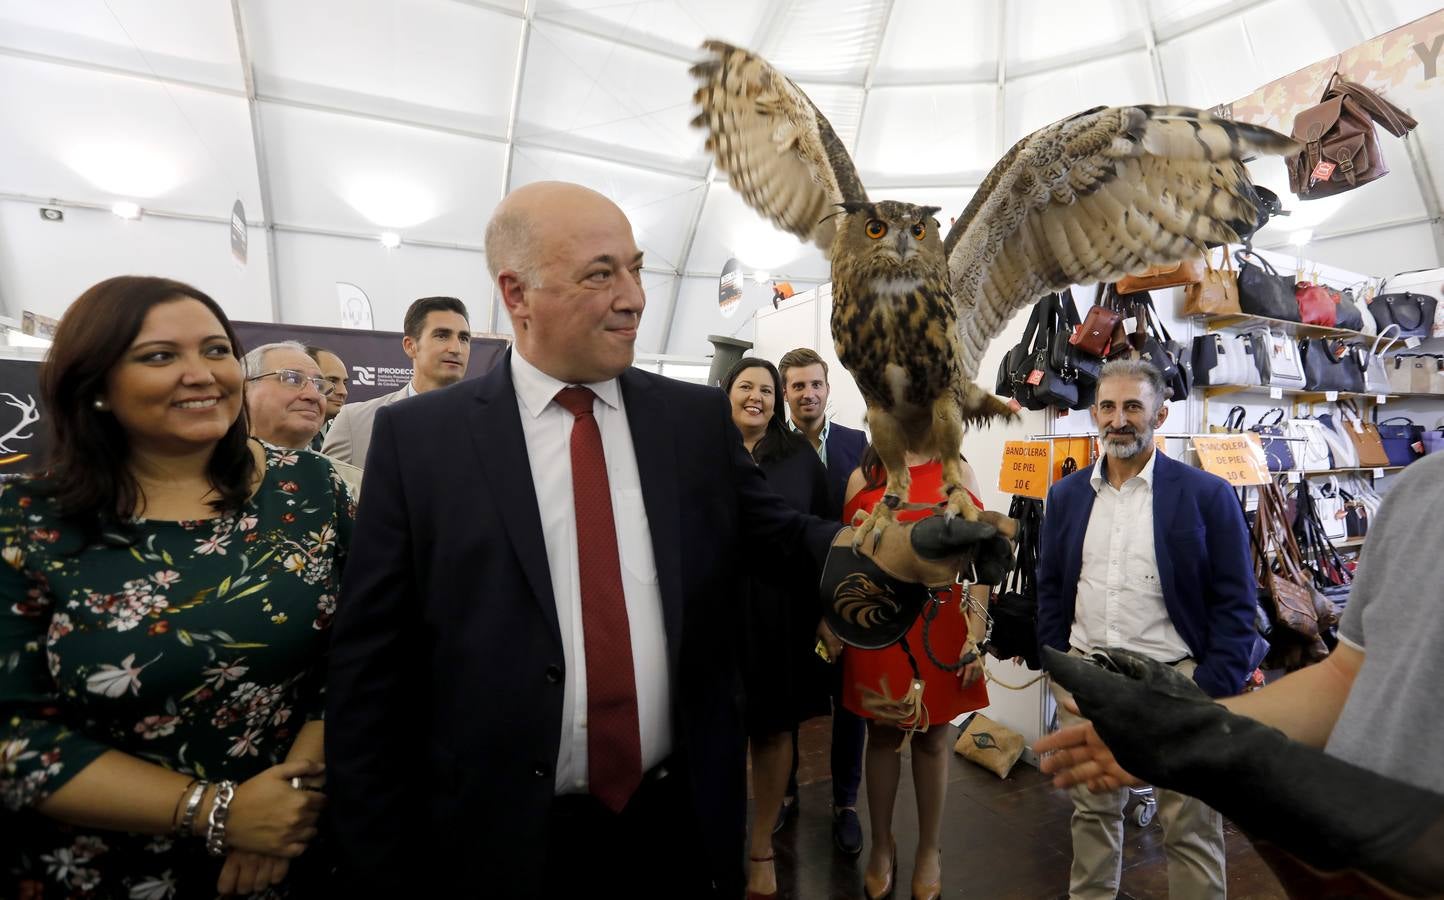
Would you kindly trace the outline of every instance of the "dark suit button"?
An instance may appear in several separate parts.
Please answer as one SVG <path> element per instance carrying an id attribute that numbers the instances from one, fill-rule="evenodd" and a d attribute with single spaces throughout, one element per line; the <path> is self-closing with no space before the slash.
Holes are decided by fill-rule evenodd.
<path id="1" fill-rule="evenodd" d="M 539 761 L 535 763 L 534 774 L 538 778 L 547 778 L 550 774 L 550 765 L 543 761 Z"/>
<path id="2" fill-rule="evenodd" d="M 554 664 L 546 667 L 545 676 L 548 682 L 554 684 L 561 682 L 563 673 L 560 666 Z"/>

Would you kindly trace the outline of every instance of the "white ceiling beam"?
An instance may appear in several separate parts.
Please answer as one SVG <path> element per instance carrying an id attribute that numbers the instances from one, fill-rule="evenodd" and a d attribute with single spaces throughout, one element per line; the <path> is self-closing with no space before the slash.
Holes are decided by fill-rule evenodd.
<path id="1" fill-rule="evenodd" d="M 697 162 L 689 163 L 684 160 L 675 160 L 658 154 L 630 155 L 626 149 L 599 142 L 590 142 L 584 147 L 562 142 L 552 142 L 536 137 L 515 137 L 511 143 L 515 147 L 568 154 L 624 166 L 644 171 L 665 174 L 697 181 L 705 173 Z"/>
<path id="2" fill-rule="evenodd" d="M 618 27 L 614 31 L 578 20 L 575 13 L 569 13 L 566 19 L 547 15 L 534 15 L 534 20 L 575 33 L 691 65 L 701 57 L 700 51 L 674 44 L 654 35 L 637 33 Z M 535 0 L 528 0 L 528 9 L 532 6 Z"/>
<path id="3" fill-rule="evenodd" d="M 516 147 L 516 132 L 533 25 L 532 6 L 533 0 L 526 0 L 516 62 L 513 73 L 512 86 L 512 102 L 509 112 L 506 139 L 507 148 L 501 182 L 501 196 L 505 197 L 511 190 Z M 490 283 L 488 319 L 490 331 L 495 332 L 498 328 L 501 304 L 496 284 Z"/>
<path id="4" fill-rule="evenodd" d="M 884 7 L 882 19 L 882 26 L 877 35 L 864 71 L 863 92 L 858 115 L 858 127 L 854 135 L 853 145 L 850 152 L 855 159 L 858 151 L 858 146 L 863 129 L 870 95 L 874 87 L 874 76 L 882 45 L 894 7 L 894 0 L 884 0 Z"/>
<path id="5" fill-rule="evenodd" d="M 255 90 L 253 63 L 249 54 L 240 0 L 231 0 L 231 6 L 239 59 L 245 86 L 261 208 L 261 226 L 267 253 L 267 264 L 272 320 L 280 324 L 284 319 L 273 225 L 274 219 L 268 163 L 263 139 L 261 117 Z"/>
<path id="6" fill-rule="evenodd" d="M 1236 17 L 1240 14 L 1273 1 L 1271 0 L 1234 0 L 1232 2 L 1206 10 L 1204 13 L 1184 19 L 1173 25 L 1163 25 L 1154 29 L 1157 43 L 1163 44 L 1214 25 L 1223 20 Z"/>
<path id="7" fill-rule="evenodd" d="M 512 18 L 525 19 L 526 15 L 525 10 L 519 11 L 515 8 L 481 0 L 451 0 L 460 5 L 472 7 L 498 13 Z"/>
<path id="8" fill-rule="evenodd" d="M 1005 119 L 1006 115 L 1007 39 L 1007 29 L 1006 22 L 1007 10 L 1005 0 L 997 0 L 995 7 L 997 19 L 996 43 L 997 61 L 993 83 L 995 87 L 995 124 L 994 135 L 995 147 L 994 154 L 995 158 L 1001 159 L 1006 150 L 1007 135 Z"/>
<path id="9" fill-rule="evenodd" d="M 1157 35 L 1148 0 L 1135 0 L 1137 14 L 1144 25 L 1145 44 L 1148 55 L 1158 97 L 1158 103 L 1165 104 L 1169 103 L 1165 79 L 1158 50 Z"/>
<path id="10" fill-rule="evenodd" d="M 113 207 L 106 203 L 40 196 L 9 192 L 0 192 L 0 201 L 9 201 L 47 207 L 100 211 L 110 213 Z M 141 205 L 142 217 L 149 217 L 182 220 L 210 224 L 230 225 L 230 216 L 223 216 L 190 213 L 149 207 Z M 248 218 L 247 223 L 249 227 L 264 227 L 262 222 Z"/>
<path id="11" fill-rule="evenodd" d="M 238 98 L 247 97 L 246 90 L 232 88 L 170 76 L 164 76 L 151 72 L 118 67 L 85 60 L 66 58 L 0 45 L 0 55 L 114 76 L 137 79 L 149 82 Z"/>
<path id="12" fill-rule="evenodd" d="M 454 126 L 449 126 L 421 120 L 373 112 L 337 105 L 298 100 L 259 92 L 254 98 L 261 103 L 339 115 L 363 120 L 404 126 L 430 132 L 441 133 L 504 144 L 506 140 L 505 135 Z"/>

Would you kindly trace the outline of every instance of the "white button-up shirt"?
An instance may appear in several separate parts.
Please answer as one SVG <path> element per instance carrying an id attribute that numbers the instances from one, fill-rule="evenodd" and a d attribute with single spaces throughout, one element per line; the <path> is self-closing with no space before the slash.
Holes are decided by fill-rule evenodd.
<path id="1" fill-rule="evenodd" d="M 556 393 L 569 385 L 541 372 L 512 348 L 512 371 L 542 527 L 565 659 L 562 733 L 556 768 L 555 790 L 559 794 L 587 792 L 588 784 L 587 690 L 585 646 L 580 589 L 576 522 L 570 458 L 570 440 L 574 417 L 554 401 Z M 598 396 L 592 403 L 602 439 L 612 503 L 636 683 L 643 771 L 656 766 L 672 752 L 671 690 L 664 619 L 654 557 L 631 432 L 617 379 L 584 385 Z"/>
<path id="2" fill-rule="evenodd" d="M 1122 647 L 1163 662 L 1173 662 L 1188 657 L 1191 653 L 1170 620 L 1163 598 L 1155 551 L 1153 501 L 1153 477 L 1157 454 L 1155 449 L 1141 472 L 1115 489 L 1105 476 L 1106 455 L 1096 463 L 1090 481 L 1096 495 L 1085 535 L 1070 645 L 1085 652 L 1104 647 Z"/>

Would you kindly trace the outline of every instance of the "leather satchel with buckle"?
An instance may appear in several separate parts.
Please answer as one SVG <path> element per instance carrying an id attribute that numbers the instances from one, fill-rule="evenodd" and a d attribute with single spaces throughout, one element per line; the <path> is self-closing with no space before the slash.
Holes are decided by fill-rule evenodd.
<path id="1" fill-rule="evenodd" d="M 1414 118 L 1367 88 L 1343 79 L 1335 72 L 1327 86 L 1320 103 L 1297 114 L 1292 127 L 1292 137 L 1305 146 L 1303 151 L 1286 159 L 1291 189 L 1301 200 L 1313 199 L 1343 192 L 1382 178 L 1389 170 L 1375 131 L 1376 123 L 1398 137 L 1403 137 L 1418 124 Z"/>

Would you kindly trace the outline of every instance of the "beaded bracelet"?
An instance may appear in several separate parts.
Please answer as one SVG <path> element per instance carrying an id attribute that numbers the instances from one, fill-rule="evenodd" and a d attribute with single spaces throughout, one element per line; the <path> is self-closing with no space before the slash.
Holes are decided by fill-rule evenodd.
<path id="1" fill-rule="evenodd" d="M 175 830 L 176 836 L 185 837 L 191 836 L 195 820 L 206 789 L 210 786 L 210 782 L 203 780 L 193 780 L 187 787 L 182 796 L 189 791 L 189 798 L 186 802 L 184 814 L 177 824 Z"/>
<path id="2" fill-rule="evenodd" d="M 230 803 L 234 796 L 236 786 L 233 781 L 223 780 L 218 783 L 216 796 L 208 816 L 208 826 L 206 836 L 206 849 L 210 855 L 218 857 L 225 854 L 226 827 Z"/>

